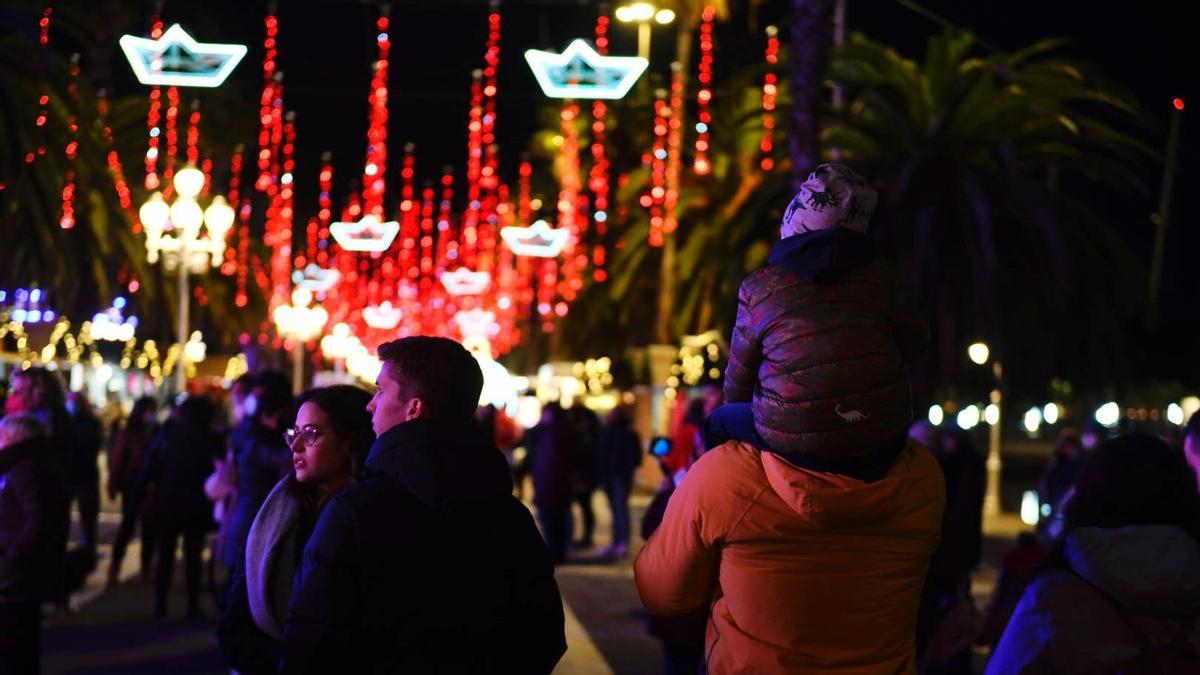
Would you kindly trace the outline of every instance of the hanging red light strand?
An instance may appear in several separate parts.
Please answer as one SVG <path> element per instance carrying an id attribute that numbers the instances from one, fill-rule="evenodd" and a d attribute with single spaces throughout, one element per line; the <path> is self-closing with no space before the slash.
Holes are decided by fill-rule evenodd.
<path id="1" fill-rule="evenodd" d="M 368 101 L 370 107 L 369 116 L 368 141 L 363 177 L 363 212 L 384 220 L 383 202 L 386 185 L 385 179 L 387 156 L 388 92 L 387 88 L 390 47 L 388 6 L 384 5 L 376 24 L 378 32 L 377 37 L 378 57 L 373 66 L 374 70 Z"/>
<path id="2" fill-rule="evenodd" d="M 178 139 L 177 126 L 179 107 L 179 92 L 177 87 L 168 87 L 167 92 L 167 105 L 165 113 L 165 125 L 166 147 L 167 154 L 163 172 L 162 180 L 164 184 L 164 197 L 169 199 L 173 191 L 172 181 L 175 168 L 175 160 L 178 150 Z"/>
<path id="3" fill-rule="evenodd" d="M 131 216 L 132 228 L 135 234 L 140 233 L 142 228 L 132 208 L 132 197 L 124 175 L 123 168 L 119 155 L 115 148 L 115 141 L 111 126 L 108 121 L 110 107 L 106 91 L 102 89 L 97 92 L 97 107 L 98 121 L 107 149 L 106 157 L 110 172 L 114 182 L 114 188 L 121 206 Z"/>
<path id="4" fill-rule="evenodd" d="M 765 55 L 767 68 L 762 89 L 762 122 L 763 132 L 760 144 L 760 150 L 761 154 L 760 165 L 764 171 L 770 171 L 774 166 L 774 131 L 776 127 L 776 119 L 775 115 L 778 81 L 777 69 L 779 46 L 778 31 L 775 26 L 768 26 L 766 30 L 767 40 Z"/>
<path id="5" fill-rule="evenodd" d="M 663 209 L 666 193 L 666 167 L 669 108 L 666 99 L 667 91 L 659 89 L 657 93 L 654 108 L 653 144 L 648 161 L 650 168 L 650 190 L 641 196 L 640 204 L 649 210 L 649 233 L 648 244 L 653 247 L 660 247 L 664 244 L 663 231 L 664 222 Z"/>
<path id="6" fill-rule="evenodd" d="M 318 227 L 317 236 L 317 248 L 314 260 L 319 266 L 324 267 L 328 265 L 329 257 L 329 250 L 330 225 L 332 221 L 332 199 L 331 195 L 333 175 L 332 154 L 327 151 L 322 154 L 322 167 L 318 176 L 318 183 L 319 189 L 317 223 Z"/>
<path id="7" fill-rule="evenodd" d="M 561 159 L 560 189 L 556 206 L 558 214 L 557 227 L 569 232 L 566 245 L 563 249 L 562 280 L 558 293 L 569 301 L 575 298 L 575 290 L 571 282 L 581 273 L 576 261 L 575 250 L 581 242 L 582 229 L 578 217 L 577 203 L 582 187 L 581 183 L 577 125 L 580 109 L 578 103 L 569 99 L 564 105 L 561 114 L 561 132 L 563 140 L 559 155 Z"/>
<path id="8" fill-rule="evenodd" d="M 74 114 L 69 114 L 67 118 L 68 141 L 65 147 L 64 152 L 68 167 L 65 173 L 65 180 L 61 195 L 62 199 L 60 221 L 60 227 L 64 229 L 73 229 L 76 223 L 74 206 L 76 190 L 74 164 L 78 151 L 79 144 L 78 137 L 78 123 Z M 71 99 L 72 109 L 76 109 L 79 103 L 78 86 L 78 79 L 80 70 L 78 53 L 72 55 L 69 68 L 69 74 L 68 95 Z"/>
<path id="9" fill-rule="evenodd" d="M 594 243 L 592 250 L 593 279 L 597 282 L 603 282 L 607 280 L 606 261 L 607 226 L 610 190 L 609 175 L 609 160 L 605 153 L 607 105 L 601 98 L 593 102 L 593 114 L 591 151 L 593 162 L 589 177 L 589 187 L 594 197 L 594 210 L 592 216 L 594 224 Z M 610 22 L 609 17 L 602 14 L 597 19 L 595 31 L 597 52 L 604 56 L 608 54 L 609 40 L 607 34 Z"/>
<path id="10" fill-rule="evenodd" d="M 701 176 L 708 175 L 712 168 L 708 153 L 710 144 L 710 129 L 712 122 L 710 107 L 712 96 L 713 68 L 713 27 L 716 10 L 713 5 L 706 5 L 702 11 L 699 31 L 700 53 L 698 78 L 699 86 L 697 94 L 697 133 L 693 166 L 694 173 Z"/>
<path id="11" fill-rule="evenodd" d="M 148 140 L 147 150 L 145 156 L 145 176 L 144 185 L 147 190 L 157 190 L 161 183 L 157 171 L 157 165 L 160 153 L 161 135 L 160 123 L 162 99 L 162 89 L 158 86 L 153 86 L 149 93 L 149 105 L 147 118 Z M 151 26 L 151 39 L 161 38 L 163 31 L 163 23 L 157 12 L 152 19 Z"/>
<path id="12" fill-rule="evenodd" d="M 256 190 L 265 191 L 271 179 L 272 151 L 272 135 L 273 117 L 272 112 L 277 95 L 275 90 L 277 79 L 277 46 L 279 29 L 275 3 L 270 2 L 265 20 L 264 56 L 262 65 L 263 79 L 263 89 L 260 98 L 260 128 L 258 140 L 258 176 L 255 182 Z"/>
<path id="13" fill-rule="evenodd" d="M 188 164 L 196 166 L 199 162 L 199 150 L 198 146 L 199 138 L 199 125 L 201 117 L 199 106 L 199 100 L 192 100 L 191 107 L 186 134 L 186 155 Z"/>
<path id="14" fill-rule="evenodd" d="M 682 159 L 682 140 L 683 96 L 684 92 L 682 65 L 673 62 L 672 67 L 673 72 L 668 116 L 669 120 L 669 132 L 667 142 L 667 154 L 665 184 L 663 234 L 672 234 L 677 228 L 678 222 L 676 213 L 679 193 Z"/>

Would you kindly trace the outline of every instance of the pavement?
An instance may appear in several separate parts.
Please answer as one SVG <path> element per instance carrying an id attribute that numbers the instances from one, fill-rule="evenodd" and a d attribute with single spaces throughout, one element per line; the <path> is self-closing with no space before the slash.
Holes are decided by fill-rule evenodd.
<path id="1" fill-rule="evenodd" d="M 111 545 L 100 544 L 98 565 L 82 590 L 71 597 L 72 612 L 49 615 L 43 635 L 43 672 L 50 675 L 117 674 L 137 675 L 163 673 L 178 675 L 230 673 L 217 649 L 214 637 L 217 611 L 211 595 L 204 598 L 205 620 L 189 621 L 183 618 L 185 604 L 181 561 L 174 577 L 175 583 L 166 620 L 152 619 L 153 588 L 139 580 L 139 543 L 135 540 L 128 550 L 120 576 L 122 584 L 110 590 L 104 586 Z M 554 672 L 566 675 L 652 674 L 664 672 L 661 645 L 646 633 L 644 612 L 634 587 L 632 562 L 644 542 L 636 534 L 650 494 L 635 494 L 631 500 L 635 536 L 629 557 L 616 561 L 599 558 L 597 549 L 574 550 L 568 563 L 559 567 L 556 576 L 564 601 L 568 650 Z M 985 517 L 984 561 L 974 575 L 972 591 L 980 608 L 985 607 L 996 580 L 998 561 L 1024 527 L 1013 513 Z M 595 543 L 603 546 L 610 540 L 610 516 L 605 498 L 597 493 L 593 501 L 597 520 Z M 100 541 L 112 542 L 119 518 L 115 505 L 105 502 L 102 507 Z M 1006 493 L 1018 495 L 1023 485 L 1006 486 Z M 978 653 L 975 661 L 982 665 L 987 654 Z M 1006 498 L 1005 508 L 1015 507 Z"/>

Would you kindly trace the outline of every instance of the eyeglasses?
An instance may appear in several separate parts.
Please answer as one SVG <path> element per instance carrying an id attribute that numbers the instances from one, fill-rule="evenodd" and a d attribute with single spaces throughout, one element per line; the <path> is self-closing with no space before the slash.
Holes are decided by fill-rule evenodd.
<path id="1" fill-rule="evenodd" d="M 315 425 L 310 424 L 302 427 L 294 427 L 284 430 L 283 437 L 289 448 L 294 445 L 297 439 L 301 440 L 305 446 L 313 445 L 320 436 L 328 432 L 322 430 Z"/>

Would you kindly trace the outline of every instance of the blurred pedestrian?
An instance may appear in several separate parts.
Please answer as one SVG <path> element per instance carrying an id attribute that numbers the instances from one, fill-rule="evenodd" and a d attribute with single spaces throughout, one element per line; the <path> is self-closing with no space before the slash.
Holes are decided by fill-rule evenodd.
<path id="1" fill-rule="evenodd" d="M 586 549 L 594 547 L 595 516 L 592 504 L 593 495 L 599 484 L 596 449 L 600 428 L 596 414 L 582 405 L 576 405 L 566 411 L 571 431 L 571 441 L 568 446 L 570 458 L 570 477 L 573 503 L 579 507 L 582 520 L 581 538 L 571 543 L 575 548 Z"/>
<path id="2" fill-rule="evenodd" d="M 459 344 L 446 338 L 406 337 L 379 347 L 382 366 L 369 407 L 377 439 L 367 459 L 363 481 L 331 500 L 322 513 L 303 553 L 284 629 L 283 674 L 341 672 L 550 673 L 566 649 L 562 606 L 549 557 L 527 508 L 512 495 L 511 477 L 502 455 L 471 420 L 482 389 L 483 377 L 477 360 Z"/>
<path id="3" fill-rule="evenodd" d="M 83 550 L 88 551 L 94 561 L 97 545 L 97 532 L 99 512 L 99 454 L 103 441 L 102 425 L 86 395 L 79 391 L 70 391 L 66 398 L 66 407 L 73 430 L 74 441 L 71 447 L 72 454 L 69 460 L 69 484 L 73 501 L 78 507 L 81 525 L 81 543 Z"/>
<path id="4" fill-rule="evenodd" d="M 1192 414 L 1186 425 L 1184 434 L 1183 445 L 1184 456 L 1197 478 L 1198 491 L 1200 488 L 1200 409 Z"/>
<path id="5" fill-rule="evenodd" d="M 110 453 L 107 491 L 110 499 L 121 498 L 121 520 L 113 545 L 107 579 L 109 587 L 115 586 L 119 581 L 121 568 L 128 545 L 136 529 L 140 529 L 141 544 L 140 553 L 140 575 L 144 583 L 152 579 L 152 563 L 156 548 L 156 527 L 151 521 L 149 515 L 154 509 L 149 502 L 152 496 L 136 491 L 138 478 L 147 458 L 150 445 L 158 430 L 157 418 L 158 406 L 155 399 L 145 396 L 135 401 L 128 418 L 118 431 Z"/>
<path id="6" fill-rule="evenodd" d="M 694 398 L 687 402 L 684 414 L 679 420 L 671 434 L 671 449 L 669 453 L 662 461 L 672 474 L 687 469 L 696 458 L 703 453 L 704 443 L 702 433 L 705 422 L 706 401 L 702 398 Z"/>
<path id="7" fill-rule="evenodd" d="M 989 674 L 1052 672 L 1068 675 L 1088 673 L 1200 673 L 1200 634 L 1196 629 L 1200 611 L 1200 495 L 1182 457 L 1155 436 L 1131 432 L 1101 445 L 1078 473 L 1072 499 L 1066 504 L 1063 536 L 1054 544 L 1046 567 L 1026 589 L 986 668 Z"/>
<path id="8" fill-rule="evenodd" d="M 295 426 L 283 432 L 293 453 L 293 471 L 274 487 L 253 522 L 242 566 L 236 572 L 229 607 L 217 630 L 220 646 L 231 666 L 243 675 L 277 673 L 283 630 L 299 557 L 323 509 L 334 496 L 353 484 L 375 439 L 370 414 L 365 410 L 371 395 L 355 386 L 340 385 L 308 390 L 295 399 L 298 409 Z"/>
<path id="9" fill-rule="evenodd" d="M 66 478 L 48 443 L 47 433 L 41 421 L 28 413 L 14 413 L 0 419 L 0 673 L 18 675 L 40 673 L 41 602 L 57 601 L 62 597 L 69 497 Z"/>
<path id="10" fill-rule="evenodd" d="M 1045 466 L 1038 483 L 1038 496 L 1041 510 L 1039 525 L 1047 524 L 1059 516 L 1058 512 L 1084 461 L 1082 441 L 1079 434 L 1073 429 L 1065 429 L 1059 435 L 1052 454 Z"/>
<path id="11" fill-rule="evenodd" d="M 235 570 L 245 551 L 245 544 L 252 522 L 271 490 L 292 468 L 292 453 L 283 440 L 282 432 L 292 424 L 294 416 L 290 383 L 267 373 L 259 374 L 251 394 L 253 403 L 246 403 L 246 414 L 251 421 L 243 427 L 235 428 L 233 448 L 236 471 L 236 500 L 225 535 L 222 552 L 226 569 L 231 572 Z"/>
<path id="12" fill-rule="evenodd" d="M 190 620 L 202 618 L 200 603 L 202 555 L 206 534 L 211 524 L 211 506 L 204 492 L 204 481 L 212 471 L 214 458 L 220 454 L 221 439 L 211 428 L 215 412 L 212 402 L 203 396 L 196 395 L 188 397 L 176 405 L 169 420 L 152 443 L 136 489 L 140 492 L 152 485 L 155 489 L 155 521 L 158 526 L 158 566 L 156 570 L 154 616 L 159 619 L 166 616 L 177 547 L 182 537 L 187 597 L 187 615 Z"/>
<path id="13" fill-rule="evenodd" d="M 623 558 L 628 552 L 630 541 L 630 529 L 631 517 L 629 503 L 635 472 L 640 465 L 643 452 L 640 439 L 633 429 L 630 409 L 620 405 L 609 414 L 607 424 L 602 431 L 597 444 L 598 466 L 598 475 L 612 513 L 612 538 L 610 543 L 600 554 L 606 557 Z"/>
<path id="14" fill-rule="evenodd" d="M 565 562 L 567 548 L 571 535 L 571 511 L 572 491 L 570 469 L 570 457 L 571 431 L 563 410 L 557 403 L 551 402 L 544 406 L 539 424 L 527 431 L 525 444 L 531 454 L 530 460 L 534 492 L 533 501 L 545 540 L 555 565 Z"/>
<path id="15" fill-rule="evenodd" d="M 934 453 L 944 478 L 945 504 L 942 516 L 941 538 L 931 560 L 922 595 L 917 627 L 917 652 L 925 673 L 944 675 L 969 673 L 971 664 L 970 644 L 976 634 L 978 615 L 970 591 L 971 573 L 979 564 L 982 553 L 982 512 L 986 481 L 985 461 L 975 450 L 967 433 L 948 425 L 941 429 Z"/>

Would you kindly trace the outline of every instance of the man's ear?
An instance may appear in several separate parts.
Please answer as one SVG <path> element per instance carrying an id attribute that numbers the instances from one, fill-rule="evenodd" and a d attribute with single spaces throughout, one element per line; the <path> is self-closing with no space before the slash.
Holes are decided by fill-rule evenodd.
<path id="1" fill-rule="evenodd" d="M 411 398 L 407 404 L 406 417 L 406 421 L 420 418 L 424 415 L 426 406 L 421 398 Z"/>

